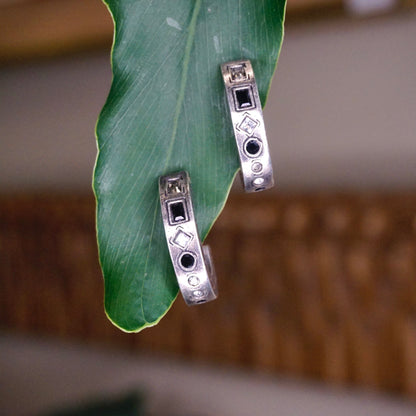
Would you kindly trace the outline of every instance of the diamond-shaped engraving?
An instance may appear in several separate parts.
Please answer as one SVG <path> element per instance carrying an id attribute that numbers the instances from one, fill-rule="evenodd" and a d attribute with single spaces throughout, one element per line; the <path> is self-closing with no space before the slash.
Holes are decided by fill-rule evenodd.
<path id="1" fill-rule="evenodd" d="M 247 115 L 246 114 L 244 118 L 242 121 L 238 126 L 238 130 L 239 129 L 245 132 L 250 135 L 251 135 L 257 126 L 258 126 L 259 122 Z"/>
<path id="2" fill-rule="evenodd" d="M 187 249 L 186 248 L 192 239 L 193 237 L 192 235 L 185 232 L 181 229 L 179 228 L 175 236 L 171 239 L 171 243 L 183 249 Z"/>

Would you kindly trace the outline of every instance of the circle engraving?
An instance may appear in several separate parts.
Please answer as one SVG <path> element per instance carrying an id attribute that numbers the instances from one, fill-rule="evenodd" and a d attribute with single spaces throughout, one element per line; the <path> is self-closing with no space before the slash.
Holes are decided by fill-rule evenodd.
<path id="1" fill-rule="evenodd" d="M 262 171 L 263 167 L 262 163 L 256 162 L 252 164 L 251 168 L 254 173 L 258 173 Z"/>
<path id="2" fill-rule="evenodd" d="M 182 254 L 179 260 L 179 262 L 182 268 L 187 270 L 191 269 L 195 266 L 196 260 L 195 255 L 188 252 L 187 252 L 183 254 Z"/>
<path id="3" fill-rule="evenodd" d="M 196 276 L 190 276 L 188 279 L 188 281 L 189 285 L 195 287 L 199 285 L 200 281 L 200 279 Z"/>
<path id="4" fill-rule="evenodd" d="M 245 149 L 247 154 L 251 156 L 255 156 L 256 155 L 260 152 L 261 148 L 261 144 L 259 140 L 255 138 L 250 138 L 245 144 Z"/>

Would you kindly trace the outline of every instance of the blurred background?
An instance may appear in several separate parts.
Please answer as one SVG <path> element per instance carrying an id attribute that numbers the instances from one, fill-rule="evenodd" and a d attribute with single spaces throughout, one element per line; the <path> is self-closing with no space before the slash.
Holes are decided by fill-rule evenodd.
<path id="1" fill-rule="evenodd" d="M 111 84 L 110 58 L 112 23 L 107 10 L 99 0 L 0 0 L 0 261 L 0 415 L 88 414 L 115 415 L 325 415 L 415 415 L 416 411 L 416 4 L 415 0 L 289 0 L 284 44 L 265 112 L 265 117 L 277 182 L 275 190 L 254 196 L 244 195 L 237 184 L 224 211 L 208 239 L 213 251 L 222 294 L 216 303 L 188 309 L 180 298 L 158 326 L 136 334 L 126 334 L 113 327 L 105 317 L 102 301 L 103 290 L 96 249 L 91 178 L 96 153 L 94 126 Z"/>

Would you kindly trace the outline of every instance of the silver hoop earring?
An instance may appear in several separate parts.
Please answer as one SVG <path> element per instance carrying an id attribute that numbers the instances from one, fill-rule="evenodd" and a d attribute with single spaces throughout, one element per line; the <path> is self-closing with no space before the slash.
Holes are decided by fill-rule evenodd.
<path id="1" fill-rule="evenodd" d="M 159 185 L 160 203 L 165 234 L 170 255 L 180 290 L 187 305 L 194 305 L 208 302 L 214 300 L 217 296 L 217 283 L 216 276 L 209 247 L 201 245 L 198 234 L 192 205 L 189 174 L 185 171 L 159 177 Z"/>
<path id="2" fill-rule="evenodd" d="M 243 60 L 239 61 L 234 61 L 222 64 L 221 68 L 235 137 L 239 155 L 244 186 L 246 192 L 255 192 L 264 190 L 274 186 L 273 171 L 265 129 L 261 104 L 252 66 L 250 60 Z"/>

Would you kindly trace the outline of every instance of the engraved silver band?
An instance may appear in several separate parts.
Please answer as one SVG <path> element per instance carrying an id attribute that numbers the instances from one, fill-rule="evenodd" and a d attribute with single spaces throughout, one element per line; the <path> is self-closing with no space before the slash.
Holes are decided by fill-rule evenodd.
<path id="1" fill-rule="evenodd" d="M 184 171 L 159 177 L 159 190 L 162 216 L 168 248 L 180 289 L 186 303 L 192 305 L 208 302 L 217 298 L 217 283 L 209 246 L 202 246 L 199 238 L 192 205 L 189 174 Z"/>
<path id="2" fill-rule="evenodd" d="M 261 191 L 273 187 L 274 183 L 272 166 L 266 134 L 264 124 L 262 109 L 257 86 L 250 60 L 242 60 L 225 63 L 221 65 L 222 74 L 224 82 L 236 141 L 241 165 L 241 171 L 246 192 L 252 192 Z"/>

